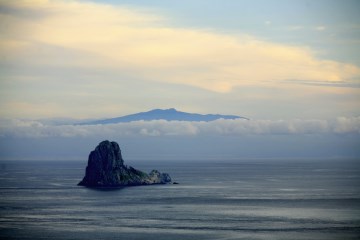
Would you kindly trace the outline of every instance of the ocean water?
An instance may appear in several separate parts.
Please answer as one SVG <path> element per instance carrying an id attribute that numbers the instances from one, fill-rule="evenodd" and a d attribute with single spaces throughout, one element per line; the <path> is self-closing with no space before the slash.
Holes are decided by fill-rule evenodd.
<path id="1" fill-rule="evenodd" d="M 136 162 L 126 163 L 141 170 L 149 171 L 154 168 L 169 173 L 178 184 L 144 186 L 102 190 L 80 187 L 76 185 L 84 175 L 86 162 L 16 161 L 0 162 L 0 239 L 167 239 L 171 240 L 206 239 L 360 239 L 360 161 L 348 160 L 241 160 L 237 161 L 220 161 Z"/>

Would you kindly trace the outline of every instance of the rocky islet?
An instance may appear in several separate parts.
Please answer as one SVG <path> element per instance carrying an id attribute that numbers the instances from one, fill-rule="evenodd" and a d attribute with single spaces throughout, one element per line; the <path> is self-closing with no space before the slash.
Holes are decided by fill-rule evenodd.
<path id="1" fill-rule="evenodd" d="M 78 185 L 89 187 L 114 187 L 131 186 L 172 183 L 171 177 L 166 173 L 162 173 L 157 170 L 153 170 L 148 174 L 130 166 L 126 166 L 122 157 L 120 148 L 118 144 L 107 140 L 102 142 L 90 153 L 85 175 L 82 181 L 80 181 Z"/>

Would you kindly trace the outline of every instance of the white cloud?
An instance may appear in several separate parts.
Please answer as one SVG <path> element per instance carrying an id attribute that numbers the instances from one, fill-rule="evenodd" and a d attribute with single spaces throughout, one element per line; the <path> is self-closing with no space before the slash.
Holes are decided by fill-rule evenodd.
<path id="1" fill-rule="evenodd" d="M 360 133 L 360 117 L 355 118 L 351 118 L 339 117 L 338 119 L 337 117 L 336 123 L 334 126 L 333 131 L 336 133 L 347 133 L 349 132 Z"/>
<path id="2" fill-rule="evenodd" d="M 326 27 L 325 26 L 318 26 L 314 29 L 318 31 L 322 31 L 326 30 Z"/>
<path id="3" fill-rule="evenodd" d="M 6 37 L 1 40 L 0 47 L 1 51 L 15 60 L 22 59 L 30 64 L 36 64 L 46 66 L 63 66 L 82 67 L 86 69 L 98 68 L 121 72 L 150 81 L 154 81 L 188 85 L 223 93 L 231 91 L 234 87 L 252 85 L 275 84 L 288 79 L 301 79 L 315 81 L 344 81 L 360 76 L 360 69 L 354 65 L 328 60 L 324 60 L 317 58 L 312 50 L 305 47 L 300 47 L 263 41 L 253 36 L 245 35 L 228 35 L 199 29 L 181 28 L 176 28 L 165 25 L 167 20 L 156 14 L 147 14 L 120 6 L 71 1 L 42 1 L 31 3 L 21 1 L 14 3 L 10 1 L 0 4 L 14 10 L 7 14 L 0 14 L 0 21 L 5 23 L 1 29 Z M 72 61 L 63 55 L 64 50 L 76 53 L 76 58 Z M 41 16 L 30 18 L 24 18 L 23 12 Z M 48 51 L 43 46 L 51 46 L 59 48 L 54 52 Z M 325 26 L 319 26 L 316 30 L 324 30 Z"/>
<path id="4" fill-rule="evenodd" d="M 348 118 L 342 117 L 332 121 L 324 120 L 302 120 L 298 119 L 294 120 L 245 120 L 241 119 L 233 120 L 226 120 L 222 119 L 214 121 L 208 122 L 167 121 L 163 120 L 147 121 L 139 121 L 124 123 L 101 125 L 47 125 L 37 121 L 15 120 L 2 120 L 0 128 L 0 137 L 4 138 L 8 137 L 25 138 L 35 138 L 58 137 L 62 138 L 81 137 L 96 137 L 101 138 L 134 136 L 143 137 L 176 136 L 196 136 L 237 135 L 281 135 L 304 134 L 324 134 L 328 133 L 335 134 L 350 134 L 348 133 L 360 134 L 360 117 Z"/>

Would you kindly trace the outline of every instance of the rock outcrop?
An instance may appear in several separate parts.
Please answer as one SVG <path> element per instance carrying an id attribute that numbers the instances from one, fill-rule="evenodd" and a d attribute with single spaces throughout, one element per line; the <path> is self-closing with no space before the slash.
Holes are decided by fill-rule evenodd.
<path id="1" fill-rule="evenodd" d="M 140 185 L 161 184 L 171 183 L 171 177 L 166 173 L 161 173 L 157 170 L 153 170 L 148 174 L 129 166 L 124 165 L 124 161 L 122 157 L 119 145 L 115 142 L 106 141 L 102 142 L 90 153 L 86 169 L 86 173 L 82 181 L 78 185 L 90 187 L 109 187 L 132 186 Z"/>

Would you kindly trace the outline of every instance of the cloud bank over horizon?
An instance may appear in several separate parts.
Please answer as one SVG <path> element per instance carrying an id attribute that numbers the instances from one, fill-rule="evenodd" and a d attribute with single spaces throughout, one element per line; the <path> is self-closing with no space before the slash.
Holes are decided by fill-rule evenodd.
<path id="1" fill-rule="evenodd" d="M 89 153 L 100 141 L 105 140 L 117 141 L 120 145 L 126 159 L 143 161 L 162 160 L 170 161 L 175 160 L 185 161 L 194 160 L 215 160 L 219 161 L 255 158 L 274 159 L 280 158 L 284 159 L 304 158 L 309 159 L 354 158 L 358 159 L 360 155 L 360 117 L 348 118 L 343 117 L 331 120 L 226 120 L 222 119 L 210 122 L 194 122 L 155 120 L 151 121 L 137 121 L 133 122 L 102 125 L 51 125 L 38 121 L 16 120 L 2 120 L 0 130 L 0 160 L 81 160 L 85 162 Z"/>
<path id="2" fill-rule="evenodd" d="M 241 119 L 229 120 L 221 119 L 209 122 L 168 121 L 163 120 L 141 121 L 137 121 L 125 123 L 90 125 L 52 125 L 44 123 L 40 121 L 26 120 L 2 120 L 0 128 L 0 138 L 43 138 L 56 137 L 60 138 L 93 137 L 103 138 L 116 137 L 152 137 L 175 136 L 213 136 L 222 135 L 226 136 L 267 135 L 274 135 L 333 134 L 360 134 L 360 117 L 347 118 L 342 117 L 332 120 L 303 120 L 299 119 L 291 120 L 249 120 Z"/>

